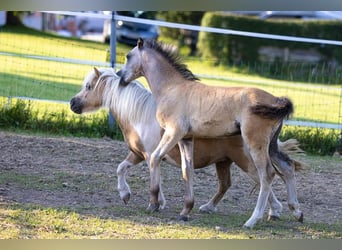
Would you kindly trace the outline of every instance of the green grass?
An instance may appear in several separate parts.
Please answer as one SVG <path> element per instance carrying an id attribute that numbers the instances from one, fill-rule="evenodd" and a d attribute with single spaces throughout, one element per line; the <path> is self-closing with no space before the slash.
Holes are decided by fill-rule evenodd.
<path id="1" fill-rule="evenodd" d="M 91 66 L 26 58 L 22 58 L 22 54 L 38 55 L 63 58 L 86 60 L 96 62 L 105 62 L 109 46 L 105 44 L 68 38 L 63 38 L 50 34 L 43 33 L 25 28 L 16 28 L 7 26 L 0 31 L 0 52 L 16 53 L 19 57 L 13 57 L 5 55 L 0 55 L 1 64 L 0 69 L 0 96 L 23 96 L 43 99 L 68 101 L 79 90 L 85 75 L 91 70 Z M 242 70 L 230 69 L 223 67 L 213 67 L 209 61 L 203 62 L 197 58 L 184 56 L 185 61 L 195 74 L 213 75 L 224 78 L 229 78 L 229 80 L 203 78 L 203 82 L 210 85 L 229 86 L 250 86 L 262 88 L 278 96 L 284 95 L 289 97 L 293 100 L 295 107 L 295 113 L 292 119 L 299 120 L 325 122 L 338 124 L 339 118 L 341 106 L 341 97 L 342 93 L 341 86 L 318 84 L 309 84 L 301 82 L 293 82 L 269 79 Z M 117 62 L 124 63 L 124 57 L 131 47 L 118 44 L 117 49 Z M 141 79 L 145 86 L 146 81 Z"/>
<path id="2" fill-rule="evenodd" d="M 5 97 L 0 99 L 0 106 L 2 110 L 8 103 L 7 97 L 22 96 L 41 99 L 68 101 L 80 90 L 84 77 L 92 68 L 93 66 L 34 59 L 21 57 L 23 54 L 38 55 L 61 58 L 80 59 L 97 62 L 105 62 L 109 46 L 105 44 L 69 38 L 65 38 L 25 28 L 6 26 L 0 30 L 0 51 L 19 55 L 14 57 L 0 54 L 0 96 Z M 185 62 L 195 74 L 208 75 L 215 75 L 219 79 L 210 79 L 203 76 L 202 81 L 207 84 L 221 86 L 249 86 L 262 88 L 277 96 L 287 96 L 294 102 L 295 111 L 292 120 L 323 122 L 337 124 L 341 123 L 342 101 L 342 90 L 340 85 L 328 85 L 321 83 L 310 84 L 303 82 L 298 82 L 270 79 L 259 76 L 249 70 L 221 67 L 214 67 L 210 61 L 202 61 L 198 58 L 185 56 L 187 50 L 181 47 L 181 52 L 184 56 Z M 107 124 L 106 115 L 102 114 L 79 116 L 72 113 L 69 108 L 68 104 L 54 104 L 42 102 L 32 101 L 31 105 L 36 116 L 37 123 L 32 123 L 24 129 L 29 129 L 55 132 L 75 135 L 79 127 L 72 124 L 72 120 L 79 124 L 88 123 L 88 132 L 95 125 L 94 120 L 99 119 L 101 124 Z M 298 129 L 294 127 L 286 131 L 284 138 L 295 137 L 305 144 L 309 152 L 317 152 L 321 154 L 332 153 L 337 144 L 339 130 L 323 132 L 305 128 Z M 124 58 L 130 47 L 117 43 L 117 59 L 118 63 L 124 63 Z M 103 135 L 108 132 L 104 131 L 100 132 L 83 133 L 83 135 Z M 147 86 L 145 78 L 140 78 L 143 84 Z M 20 129 L 20 126 L 14 124 L 15 129 Z M 45 123 L 42 118 L 47 119 Z M 316 144 L 321 144 L 320 148 Z"/>
<path id="3" fill-rule="evenodd" d="M 221 215 L 201 215 L 201 218 L 195 219 L 187 223 L 183 223 L 174 221 L 166 221 L 161 216 L 155 215 L 151 217 L 143 211 L 134 211 L 135 216 L 111 218 L 102 218 L 98 216 L 81 214 L 76 211 L 72 211 L 65 208 L 60 209 L 18 204 L 14 204 L 0 207 L 0 217 L 2 217 L 0 224 L 0 239 L 64 239 L 68 238 L 75 239 L 89 238 L 104 239 L 326 239 L 341 238 L 342 224 L 329 225 L 320 223 L 304 224 L 294 223 L 286 223 L 286 218 L 279 222 L 262 222 L 256 225 L 253 230 L 245 230 L 241 228 L 241 224 L 248 216 L 236 215 L 229 217 Z"/>
<path id="4" fill-rule="evenodd" d="M 18 56 L 0 55 L 1 64 L 0 69 L 0 95 L 5 96 L 22 96 L 54 100 L 62 100 L 67 101 L 79 90 L 84 77 L 92 68 L 92 66 L 35 59 L 22 57 L 26 54 L 33 55 L 72 59 L 77 60 L 85 60 L 96 63 L 94 62 L 106 62 L 107 52 L 110 46 L 106 44 L 76 39 L 59 37 L 51 34 L 39 32 L 26 28 L 6 26 L 0 30 L 0 52 L 13 53 Z M 123 62 L 125 53 L 129 50 L 129 46 L 121 45 L 117 47 L 117 61 Z"/>

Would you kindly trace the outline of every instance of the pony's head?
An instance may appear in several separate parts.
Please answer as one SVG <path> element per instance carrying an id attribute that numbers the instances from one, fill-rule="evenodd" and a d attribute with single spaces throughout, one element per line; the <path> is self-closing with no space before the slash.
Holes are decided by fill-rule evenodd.
<path id="1" fill-rule="evenodd" d="M 102 105 L 102 101 L 103 93 L 105 85 L 103 80 L 101 80 L 102 71 L 96 68 L 95 67 L 93 71 L 92 71 L 85 77 L 81 91 L 74 96 L 70 102 L 70 107 L 72 111 L 78 114 L 81 114 L 85 112 L 89 112 L 98 110 Z M 114 72 L 111 76 L 119 78 Z"/>

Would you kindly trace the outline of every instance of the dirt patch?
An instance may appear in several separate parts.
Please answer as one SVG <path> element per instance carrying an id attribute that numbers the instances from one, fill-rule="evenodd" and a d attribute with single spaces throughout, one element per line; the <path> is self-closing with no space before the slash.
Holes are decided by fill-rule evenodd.
<path id="1" fill-rule="evenodd" d="M 127 155 L 128 149 L 125 143 L 108 139 L 62 138 L 20 135 L 6 132 L 0 132 L 0 205 L 5 206 L 13 202 L 57 208 L 65 208 L 83 213 L 90 213 L 97 216 L 120 217 L 134 215 L 136 209 L 143 209 L 147 207 L 149 198 L 149 171 L 145 163 L 130 169 L 127 179 L 132 191 L 132 196 L 128 205 L 124 205 L 120 199 L 116 187 L 117 183 L 116 170 L 117 166 Z M 312 159 L 302 156 L 296 159 L 304 160 L 311 166 L 305 172 L 297 174 L 297 187 L 298 197 L 306 222 L 340 223 L 342 216 L 342 185 L 341 181 L 342 169 L 342 160 Z M 257 192 L 250 194 L 255 184 L 238 169 L 234 167 L 232 176 L 233 184 L 221 202 L 218 206 L 218 213 L 230 215 L 238 213 L 251 214 L 257 199 Z M 184 186 L 182 181 L 180 169 L 163 164 L 162 169 L 164 194 L 167 200 L 167 206 L 160 214 L 167 219 L 176 218 L 182 207 Z M 195 206 L 192 212 L 193 217 L 200 216 L 197 211 L 200 205 L 208 201 L 216 191 L 217 186 L 216 175 L 213 167 L 195 171 Z M 289 216 L 290 212 L 286 203 L 286 193 L 285 186 L 278 177 L 273 185 L 277 196 L 284 206 L 283 214 Z"/>

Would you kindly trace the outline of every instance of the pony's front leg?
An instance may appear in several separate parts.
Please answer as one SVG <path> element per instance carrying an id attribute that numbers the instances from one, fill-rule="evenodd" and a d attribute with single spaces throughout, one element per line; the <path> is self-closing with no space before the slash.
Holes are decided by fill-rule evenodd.
<path id="1" fill-rule="evenodd" d="M 190 139 L 182 139 L 182 140 L 178 142 L 179 147 L 181 156 L 181 165 L 183 178 L 185 182 L 185 194 L 184 205 L 183 209 L 180 214 L 178 219 L 180 220 L 187 221 L 189 218 L 189 214 L 192 209 L 194 205 L 193 182 L 194 171 L 193 154 L 193 147 L 194 139 L 192 138 Z"/>
<path id="2" fill-rule="evenodd" d="M 117 188 L 119 192 L 120 197 L 123 201 L 126 205 L 130 199 L 131 193 L 130 187 L 129 186 L 126 180 L 126 176 L 129 168 L 143 161 L 143 159 L 132 152 L 129 152 L 129 153 L 125 160 L 120 163 L 117 169 L 117 175 L 118 179 Z"/>

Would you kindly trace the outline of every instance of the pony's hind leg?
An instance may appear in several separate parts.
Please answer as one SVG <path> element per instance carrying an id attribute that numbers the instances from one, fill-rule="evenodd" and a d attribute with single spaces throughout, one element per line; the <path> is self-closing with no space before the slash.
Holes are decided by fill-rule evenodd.
<path id="1" fill-rule="evenodd" d="M 269 196 L 268 201 L 270 208 L 268 214 L 268 220 L 276 220 L 280 219 L 280 216 L 283 209 L 283 207 L 281 203 L 276 197 L 272 189 L 271 188 Z"/>
<path id="2" fill-rule="evenodd" d="M 180 214 L 178 219 L 180 220 L 187 221 L 189 216 L 189 214 L 192 209 L 194 205 L 193 182 L 194 171 L 193 160 L 193 146 L 194 142 L 193 138 L 189 138 L 191 139 L 183 139 L 178 142 L 179 150 L 180 148 L 181 160 L 181 166 L 182 170 L 183 178 L 185 182 L 185 188 L 184 205 L 183 209 Z"/>
<path id="3" fill-rule="evenodd" d="M 298 221 L 303 222 L 303 217 L 304 219 L 303 213 L 300 209 L 300 206 L 297 198 L 296 185 L 295 172 L 295 168 L 293 165 L 293 160 L 290 159 L 287 155 L 282 152 L 278 152 L 278 153 L 272 156 L 272 160 L 275 164 L 281 173 L 281 177 L 285 183 L 287 191 L 288 201 L 288 205 L 294 216 Z"/>
<path id="4" fill-rule="evenodd" d="M 205 204 L 201 205 L 199 209 L 200 212 L 211 213 L 216 212 L 216 206 L 218 203 L 222 198 L 231 185 L 231 181 L 230 164 L 233 163 L 229 160 L 225 161 L 216 163 L 216 170 L 218 181 L 218 190 L 214 196 L 212 197 L 210 201 Z"/>
<path id="5" fill-rule="evenodd" d="M 145 159 L 142 159 L 142 158 L 130 151 L 128 155 L 125 160 L 120 163 L 117 169 L 117 175 L 118 179 L 117 188 L 119 192 L 120 197 L 123 201 L 126 205 L 130 199 L 131 193 L 130 187 L 129 186 L 126 180 L 126 176 L 129 168 L 139 163 Z"/>

